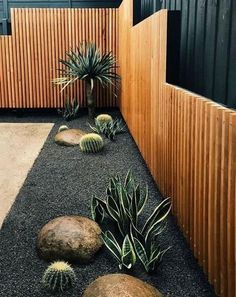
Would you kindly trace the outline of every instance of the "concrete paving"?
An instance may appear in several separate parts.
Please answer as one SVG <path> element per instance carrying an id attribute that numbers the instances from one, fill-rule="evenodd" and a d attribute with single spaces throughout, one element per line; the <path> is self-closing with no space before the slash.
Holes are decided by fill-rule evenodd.
<path id="1" fill-rule="evenodd" d="M 0 229 L 3 221 L 15 200 L 18 193 L 27 176 L 27 175 L 39 153 L 54 123 L 0 123 Z"/>

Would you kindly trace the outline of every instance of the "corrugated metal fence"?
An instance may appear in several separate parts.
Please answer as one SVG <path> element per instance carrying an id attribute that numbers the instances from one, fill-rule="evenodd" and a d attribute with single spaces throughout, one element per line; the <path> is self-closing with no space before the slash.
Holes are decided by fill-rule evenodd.
<path id="1" fill-rule="evenodd" d="M 181 11 L 181 39 L 180 62 L 180 69 L 179 76 L 180 86 L 205 96 L 230 107 L 236 108 L 236 85 L 235 81 L 236 75 L 236 13 L 236 0 L 231 0 L 140 0 L 135 8 L 135 23 L 146 18 L 154 12 L 162 8 Z"/>

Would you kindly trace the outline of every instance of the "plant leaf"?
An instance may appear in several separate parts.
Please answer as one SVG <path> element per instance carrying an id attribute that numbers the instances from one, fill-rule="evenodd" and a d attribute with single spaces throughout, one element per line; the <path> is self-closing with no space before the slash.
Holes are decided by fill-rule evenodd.
<path id="1" fill-rule="evenodd" d="M 132 244 L 130 240 L 128 235 L 126 235 L 123 242 L 122 249 L 122 262 L 123 266 L 124 266 L 129 269 L 136 263 L 136 255 Z"/>
<path id="2" fill-rule="evenodd" d="M 144 247 L 141 243 L 137 238 L 133 237 L 133 241 L 135 250 L 137 255 L 144 267 L 146 271 L 150 270 L 148 268 L 148 258 Z"/>
<path id="3" fill-rule="evenodd" d="M 150 261 L 148 263 L 149 268 L 152 272 L 156 267 L 160 262 L 161 262 L 164 255 L 171 247 L 170 247 L 166 248 L 167 249 L 161 251 L 159 248 L 156 253 L 154 253 L 150 259 Z"/>
<path id="4" fill-rule="evenodd" d="M 156 207 L 152 214 L 146 222 L 142 230 L 142 234 L 146 234 L 147 230 L 150 229 L 153 224 L 159 223 L 163 221 L 167 216 L 170 212 L 171 209 L 171 205 L 170 198 L 166 198 Z"/>
<path id="5" fill-rule="evenodd" d="M 140 193 L 138 192 L 137 194 L 137 188 L 136 191 L 136 195 L 139 195 L 138 204 L 138 215 L 141 214 L 141 213 L 143 210 L 145 206 L 149 196 L 148 189 L 147 185 L 146 187 L 146 191 L 144 196 L 142 197 Z"/>
<path id="6" fill-rule="evenodd" d="M 121 263 L 121 256 L 122 252 L 120 247 L 114 236 L 110 231 L 106 231 L 105 233 L 102 233 L 102 238 L 105 245 L 111 253 L 116 260 L 120 263 Z"/>

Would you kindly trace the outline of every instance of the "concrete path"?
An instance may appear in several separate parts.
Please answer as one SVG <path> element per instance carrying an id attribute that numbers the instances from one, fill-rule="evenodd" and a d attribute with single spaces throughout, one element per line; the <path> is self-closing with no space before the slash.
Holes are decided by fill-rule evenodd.
<path id="1" fill-rule="evenodd" d="M 50 131 L 54 124 L 50 123 L 0 123 L 0 229 L 4 219 L 11 207 L 27 175 L 39 153 Z"/>

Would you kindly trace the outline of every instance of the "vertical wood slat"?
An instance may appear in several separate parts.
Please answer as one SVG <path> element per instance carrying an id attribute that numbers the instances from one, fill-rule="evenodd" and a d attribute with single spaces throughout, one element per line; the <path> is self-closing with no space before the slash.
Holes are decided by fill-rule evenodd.
<path id="1" fill-rule="evenodd" d="M 83 84 L 80 82 L 68 88 L 62 93 L 60 93 L 60 88 L 52 85 L 51 80 L 59 75 L 56 69 L 60 67 L 59 62 L 59 58 L 65 58 L 65 52 L 75 48 L 83 41 L 93 41 L 104 52 L 112 51 L 116 56 L 117 52 L 117 19 L 118 9 L 23 9 L 20 8 L 12 10 L 12 36 L 0 36 L 0 108 L 61 108 L 64 104 L 64 100 L 68 95 L 72 98 L 77 98 L 82 108 L 86 106 L 85 93 Z M 95 96 L 98 107 L 108 107 L 117 106 L 117 100 L 114 94 L 114 86 L 107 89 L 99 88 Z"/>
<path id="2" fill-rule="evenodd" d="M 119 60 L 122 79 L 122 86 L 120 102 L 120 109 L 137 144 L 155 180 L 164 196 L 172 196 L 173 212 L 177 217 L 179 224 L 210 281 L 214 285 L 217 295 L 224 297 L 236 296 L 235 287 L 235 203 L 236 193 L 236 112 L 221 106 L 205 98 L 175 86 L 166 83 L 165 77 L 167 30 L 167 11 L 162 11 L 157 13 L 133 27 L 131 26 L 132 12 L 132 0 L 124 0 L 119 10 Z"/>

